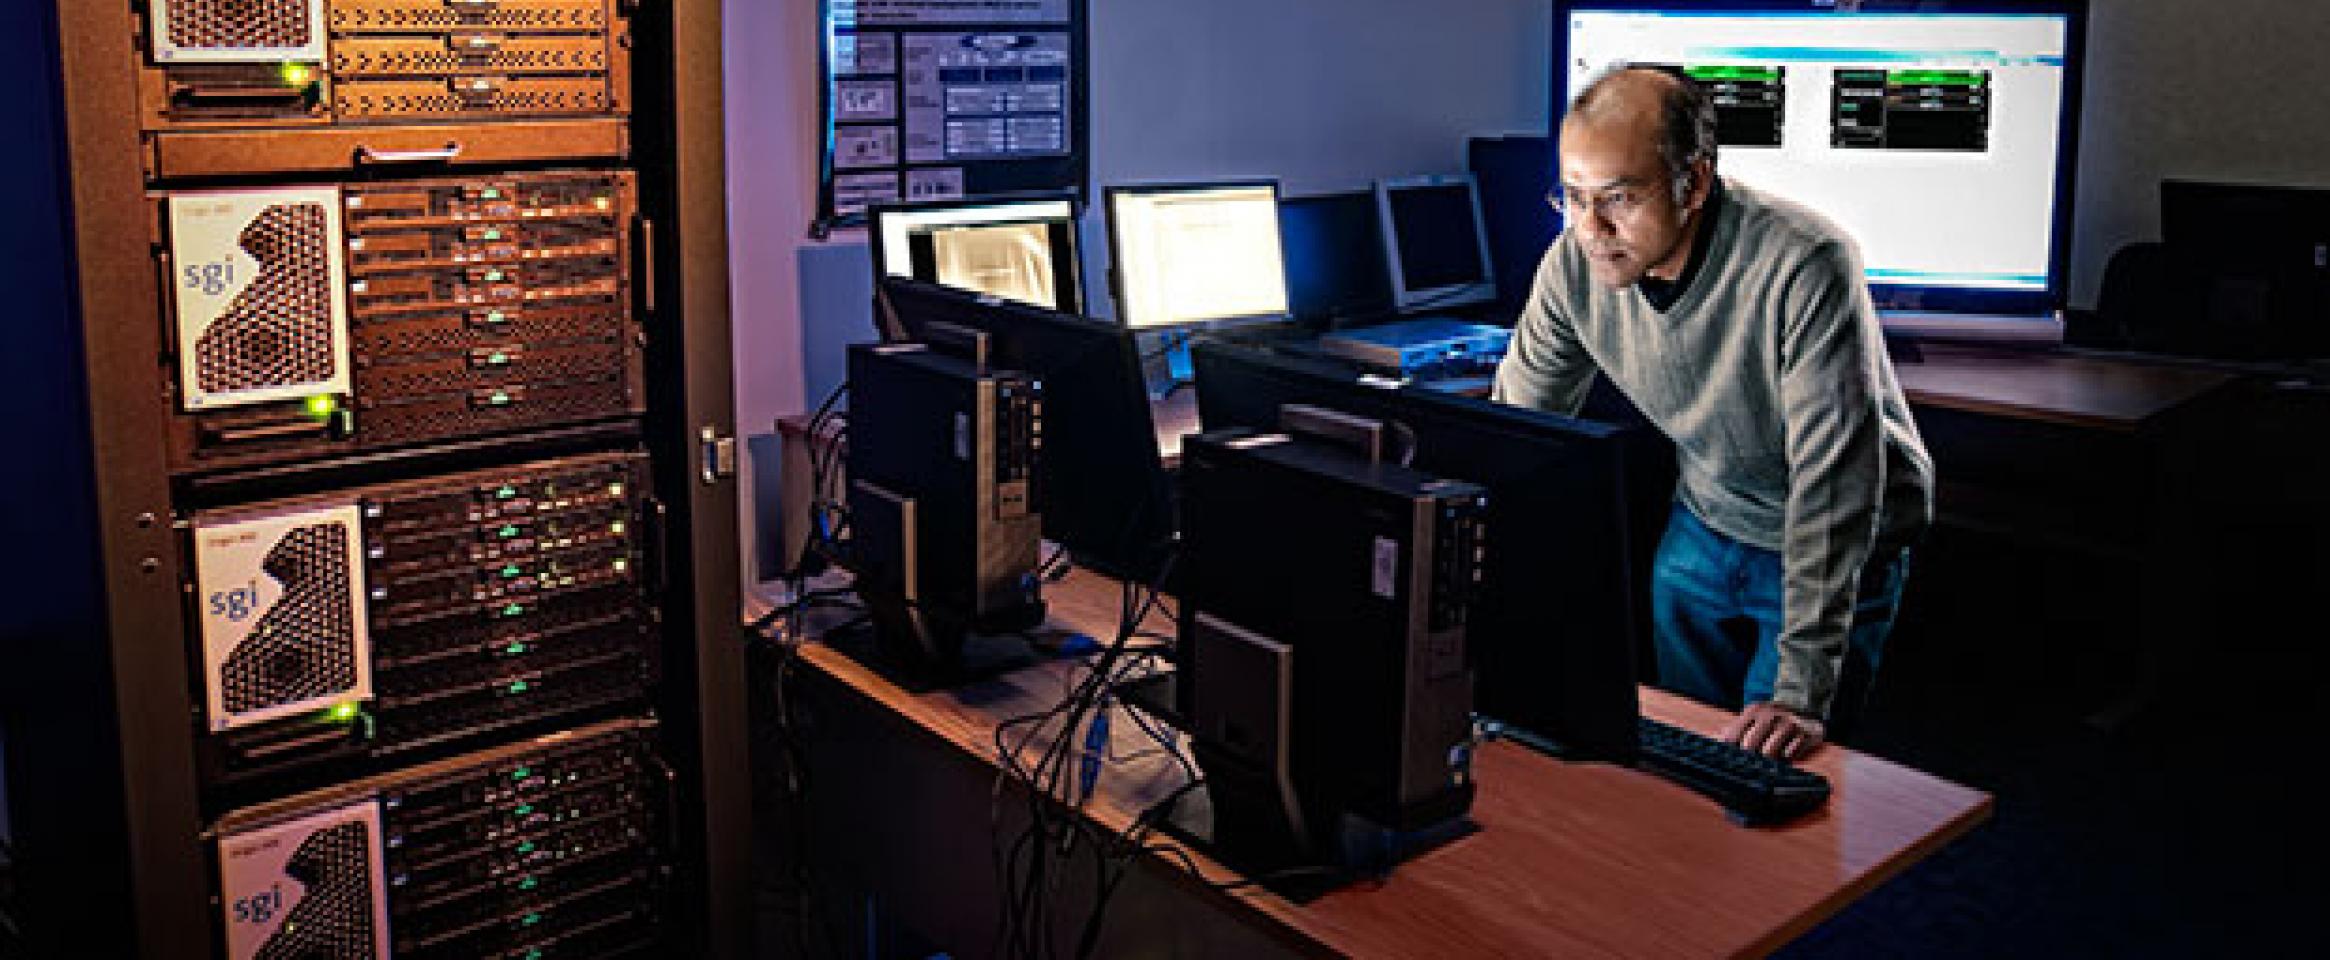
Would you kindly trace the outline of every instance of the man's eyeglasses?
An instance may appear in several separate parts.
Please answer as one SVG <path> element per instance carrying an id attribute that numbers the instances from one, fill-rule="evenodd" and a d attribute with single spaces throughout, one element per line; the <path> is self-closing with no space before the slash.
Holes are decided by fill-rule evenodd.
<path id="1" fill-rule="evenodd" d="M 1605 219 L 1616 220 L 1625 219 L 1640 211 L 1650 200 L 1654 188 L 1629 184 L 1607 187 L 1597 191 L 1589 191 L 1567 186 L 1561 187 L 1546 197 L 1548 204 L 1565 211 L 1572 219 L 1598 214 Z"/>

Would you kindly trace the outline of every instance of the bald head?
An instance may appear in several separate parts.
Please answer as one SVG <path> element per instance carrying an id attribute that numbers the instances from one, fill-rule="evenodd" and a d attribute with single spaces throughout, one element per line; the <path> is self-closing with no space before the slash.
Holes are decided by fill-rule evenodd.
<path id="1" fill-rule="evenodd" d="M 1559 144 L 1561 204 L 1568 214 L 1567 227 L 1601 283 L 1620 288 L 1649 275 L 1672 281 L 1679 276 L 1694 244 L 1694 232 L 1714 185 L 1714 108 L 1703 91 L 1681 76 L 1654 69 L 1628 67 L 1598 77 L 1576 98 L 1562 124 Z"/>
<path id="2" fill-rule="evenodd" d="M 1670 178 L 1683 190 L 1690 182 L 1691 166 L 1702 158 L 1713 168 L 1717 147 L 1714 102 L 1700 86 L 1668 67 L 1622 67 L 1601 74 L 1575 97 L 1563 122 L 1565 138 L 1573 126 L 1590 126 L 1600 135 L 1643 139 L 1653 144 Z"/>

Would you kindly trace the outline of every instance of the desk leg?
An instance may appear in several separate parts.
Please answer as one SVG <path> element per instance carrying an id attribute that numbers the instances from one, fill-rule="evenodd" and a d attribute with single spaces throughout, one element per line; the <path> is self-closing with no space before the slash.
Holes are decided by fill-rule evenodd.
<path id="1" fill-rule="evenodd" d="M 2233 560 L 2218 555 L 2202 487 L 2201 445 L 2194 415 L 2176 415 L 2147 429 L 2143 441 L 2151 485 L 2140 520 L 2144 527 L 2137 567 L 2136 675 L 2124 692 L 2086 718 L 2087 725 L 2106 733 L 2120 732 L 2159 704 L 2179 650 L 2200 643 L 2212 564 Z"/>

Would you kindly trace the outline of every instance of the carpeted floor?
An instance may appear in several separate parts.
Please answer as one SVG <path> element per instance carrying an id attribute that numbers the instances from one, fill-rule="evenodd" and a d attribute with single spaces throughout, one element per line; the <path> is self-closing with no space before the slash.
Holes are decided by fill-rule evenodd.
<path id="1" fill-rule="evenodd" d="M 2156 698 L 2127 722 L 2106 726 L 2088 719 L 2138 676 L 2125 586 L 2100 578 L 2065 577 L 2060 559 L 2030 558 L 2025 569 L 1999 569 L 1997 545 L 1944 540 L 1925 569 L 1938 575 L 1918 585 L 1887 659 L 1885 680 L 1860 748 L 1994 793 L 1994 818 L 1781 951 L 1786 958 L 2323 956 L 2319 920 L 2330 896 L 2322 865 L 2330 847 L 2325 807 L 2295 768 L 2325 758 L 2311 711 L 2323 702 L 2317 654 L 2304 638 L 2330 635 L 2316 625 L 2283 623 L 2252 605 L 2214 609 L 2202 634 L 2176 644 Z M 1999 583 L 2046 584 L 2001 592 Z"/>

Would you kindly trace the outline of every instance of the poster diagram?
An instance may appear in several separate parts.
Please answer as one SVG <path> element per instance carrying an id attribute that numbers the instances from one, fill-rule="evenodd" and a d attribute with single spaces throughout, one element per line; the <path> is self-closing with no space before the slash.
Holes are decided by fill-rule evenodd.
<path id="1" fill-rule="evenodd" d="M 827 154 L 821 191 L 820 228 L 854 223 L 871 204 L 1061 189 L 1082 191 L 1087 177 L 1085 0 L 826 0 L 825 111 Z"/>

